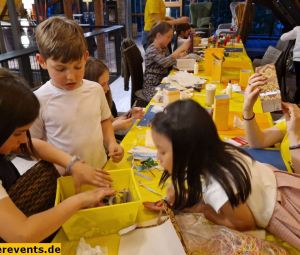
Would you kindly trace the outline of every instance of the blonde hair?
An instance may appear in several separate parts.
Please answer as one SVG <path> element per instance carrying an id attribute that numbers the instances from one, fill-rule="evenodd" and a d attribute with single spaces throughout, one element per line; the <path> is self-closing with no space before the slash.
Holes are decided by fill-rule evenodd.
<path id="1" fill-rule="evenodd" d="M 87 44 L 85 39 L 81 28 L 75 21 L 68 19 L 64 17 L 51 17 L 38 25 L 36 31 L 36 40 L 39 51 L 42 56 L 45 60 L 51 58 L 54 60 L 59 60 L 65 63 L 72 61 L 80 60 L 83 56 L 87 49 Z"/>
<path id="2" fill-rule="evenodd" d="M 109 72 L 109 68 L 100 60 L 96 58 L 92 57 L 89 57 L 86 63 L 85 67 L 85 71 L 84 78 L 91 81 L 98 82 L 100 77 L 104 74 L 105 71 Z M 110 90 L 108 90 L 105 94 L 108 104 L 110 108 L 111 109 L 113 105 L 112 95 Z"/>

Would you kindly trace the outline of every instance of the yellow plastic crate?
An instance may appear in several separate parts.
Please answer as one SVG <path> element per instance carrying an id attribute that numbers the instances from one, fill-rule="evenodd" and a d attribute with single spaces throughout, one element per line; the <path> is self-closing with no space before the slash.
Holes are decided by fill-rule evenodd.
<path id="1" fill-rule="evenodd" d="M 99 207 L 80 210 L 64 223 L 62 227 L 69 240 L 76 240 L 82 237 L 91 237 L 112 234 L 118 233 L 119 230 L 134 224 L 136 221 L 138 210 L 141 204 L 141 198 L 133 173 L 131 169 L 127 169 L 123 170 L 114 170 L 109 172 L 113 180 L 113 187 L 118 191 L 124 189 L 129 189 L 131 196 L 131 202 L 120 204 Z M 55 203 L 56 205 L 67 198 L 75 194 L 73 179 L 72 177 L 60 177 L 57 182 L 57 186 L 56 199 Z M 82 187 L 82 190 L 92 189 L 93 187 L 87 185 Z"/>

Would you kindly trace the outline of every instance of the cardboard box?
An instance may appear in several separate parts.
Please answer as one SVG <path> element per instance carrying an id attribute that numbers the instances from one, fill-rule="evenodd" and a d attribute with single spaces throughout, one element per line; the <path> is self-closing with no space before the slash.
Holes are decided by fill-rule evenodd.
<path id="1" fill-rule="evenodd" d="M 274 65 L 272 64 L 269 64 L 256 68 L 256 72 L 263 75 L 263 76 L 267 78 L 266 84 L 265 85 L 261 87 L 260 96 L 263 112 L 270 112 L 277 111 L 282 109 L 281 104 L 281 94 L 277 78 L 276 70 Z"/>
<path id="2" fill-rule="evenodd" d="M 180 99 L 180 91 L 178 89 L 174 88 L 165 88 L 163 91 L 163 103 L 165 106 Z"/>
<path id="3" fill-rule="evenodd" d="M 215 96 L 215 97 L 213 113 L 213 119 L 217 128 L 218 131 L 223 131 L 228 130 L 229 126 L 228 124 L 229 114 L 229 102 L 230 100 L 229 95 L 219 95 Z"/>

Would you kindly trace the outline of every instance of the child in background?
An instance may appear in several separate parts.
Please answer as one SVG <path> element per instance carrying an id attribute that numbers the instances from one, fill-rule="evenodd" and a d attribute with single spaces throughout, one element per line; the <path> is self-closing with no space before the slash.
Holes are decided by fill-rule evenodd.
<path id="1" fill-rule="evenodd" d="M 111 91 L 109 87 L 109 70 L 107 66 L 100 60 L 92 57 L 89 57 L 86 63 L 85 69 L 85 73 L 84 77 L 85 79 L 99 83 L 102 87 L 104 91 L 106 98 L 112 114 L 112 124 L 115 132 L 121 131 L 125 131 L 131 126 L 133 122 L 133 118 L 138 119 L 142 118 L 144 115 L 143 109 L 138 107 L 134 107 L 127 113 L 123 115 L 119 116 L 114 101 L 113 102 Z"/>
<path id="2" fill-rule="evenodd" d="M 149 102 L 156 92 L 155 88 L 161 83 L 162 79 L 168 75 L 171 69 L 176 63 L 176 59 L 180 57 L 185 55 L 190 45 L 190 41 L 186 41 L 171 54 L 170 54 L 168 49 L 168 45 L 171 41 L 173 37 L 173 31 L 172 27 L 169 23 L 165 22 L 161 22 L 152 28 L 150 32 L 148 37 L 149 41 L 149 46 L 146 51 L 145 58 L 145 68 L 143 89 L 142 92 L 144 96 Z"/>
<path id="3" fill-rule="evenodd" d="M 244 96 L 243 115 L 246 137 L 251 148 L 265 148 L 273 146 L 278 143 L 280 143 L 280 148 L 281 154 L 287 169 L 290 172 L 300 173 L 300 108 L 295 104 L 282 103 L 283 110 L 286 114 L 286 119 L 269 128 L 262 130 L 257 124 L 254 111 L 254 105 L 260 93 L 260 87 L 264 85 L 267 79 L 261 74 L 255 73 L 249 78 L 248 85 L 245 90 Z"/>
<path id="4" fill-rule="evenodd" d="M 295 43 L 293 50 L 293 60 L 295 69 L 296 79 L 296 91 L 293 99 L 293 103 L 299 104 L 300 102 L 300 26 L 295 26 L 294 29 L 286 33 L 282 34 L 281 38 L 279 39 L 283 41 L 296 40 Z"/>
<path id="5" fill-rule="evenodd" d="M 176 25 L 175 29 L 177 37 L 177 43 L 178 44 L 174 45 L 174 50 L 179 47 L 185 42 L 189 39 L 189 36 L 191 32 L 191 28 L 190 24 L 186 23 L 184 24 L 182 24 Z"/>
<path id="6" fill-rule="evenodd" d="M 81 161 L 74 161 L 71 156 L 55 148 L 51 145 L 44 141 L 30 138 L 29 129 L 33 122 L 39 114 L 39 101 L 23 80 L 3 69 L 0 69 L 0 115 L 1 119 L 0 126 L 0 237 L 7 242 L 19 242 L 23 243 L 28 242 L 39 242 L 53 233 L 69 218 L 77 211 L 84 208 L 97 206 L 104 197 L 114 194 L 114 189 L 108 188 L 112 182 L 104 179 L 105 174 Z M 76 184 L 75 189 L 78 193 L 81 184 L 89 184 L 106 187 L 107 188 L 100 188 L 74 195 L 65 200 L 58 205 L 53 207 L 55 196 L 57 174 L 49 168 L 45 170 L 32 168 L 21 177 L 17 170 L 7 157 L 11 153 L 21 152 L 22 150 L 30 155 L 34 154 L 38 158 L 57 164 L 65 168 L 67 173 L 72 175 Z M 20 187 L 19 183 L 23 184 L 20 189 L 15 190 L 15 184 Z M 54 187 L 53 197 L 50 197 L 51 192 L 48 190 Z M 23 202 L 24 200 L 28 202 L 24 206 Z M 32 176 L 32 169 L 34 173 Z"/>
<path id="7" fill-rule="evenodd" d="M 105 149 L 115 162 L 119 162 L 123 156 L 123 148 L 116 142 L 113 129 L 111 122 L 111 113 L 104 94 L 102 87 L 97 83 L 83 79 L 86 61 L 88 57 L 86 42 L 80 27 L 76 22 L 62 17 L 52 17 L 39 24 L 36 30 L 36 39 L 39 52 L 36 56 L 38 61 L 42 68 L 48 70 L 51 80 L 46 83 L 34 92 L 39 100 L 41 105 L 40 114 L 31 129 L 32 137 L 39 138 L 45 140 L 57 147 L 68 153 L 79 156 L 82 160 L 95 167 L 102 168 L 107 160 Z"/>
<path id="8" fill-rule="evenodd" d="M 206 218 L 216 224 L 225 226 L 242 231 L 253 229 L 257 227 L 265 228 L 271 233 L 300 249 L 300 221 L 300 175 L 279 171 L 270 165 L 264 164 L 254 160 L 239 148 L 221 141 L 211 117 L 199 104 L 191 100 L 184 100 L 169 104 L 162 113 L 157 113 L 152 122 L 152 137 L 158 151 L 157 156 L 161 165 L 165 170 L 159 184 L 163 184 L 171 176 L 175 196 L 172 208 L 181 210 L 188 207 L 190 212 L 204 213 Z"/>

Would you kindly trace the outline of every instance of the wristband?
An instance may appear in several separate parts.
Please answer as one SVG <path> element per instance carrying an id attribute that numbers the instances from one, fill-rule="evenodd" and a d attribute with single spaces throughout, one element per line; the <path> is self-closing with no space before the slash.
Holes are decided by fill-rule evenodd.
<path id="1" fill-rule="evenodd" d="M 243 120 L 248 121 L 250 121 L 254 119 L 255 117 L 255 113 L 253 113 L 253 116 L 249 118 L 245 118 L 244 115 L 242 116 Z"/>
<path id="2" fill-rule="evenodd" d="M 68 175 L 71 173 L 71 169 L 76 162 L 79 161 L 80 161 L 80 157 L 78 156 L 74 156 L 76 155 L 72 156 L 72 157 L 70 161 L 66 167 L 66 169 L 65 174 Z"/>
<path id="3" fill-rule="evenodd" d="M 299 149 L 300 148 L 300 144 L 296 144 L 298 145 L 293 145 L 288 148 L 291 150 Z"/>

